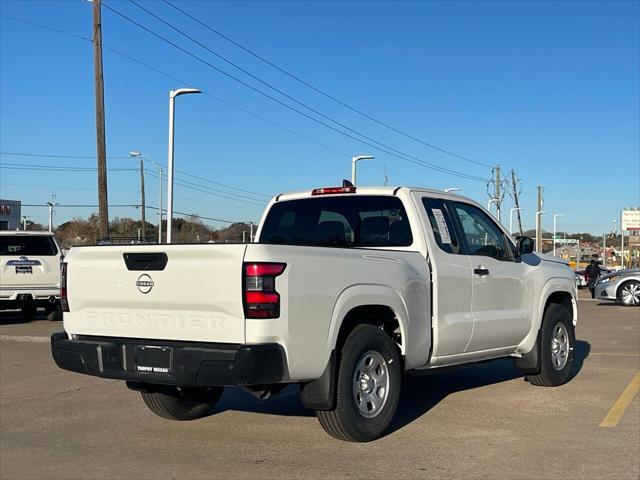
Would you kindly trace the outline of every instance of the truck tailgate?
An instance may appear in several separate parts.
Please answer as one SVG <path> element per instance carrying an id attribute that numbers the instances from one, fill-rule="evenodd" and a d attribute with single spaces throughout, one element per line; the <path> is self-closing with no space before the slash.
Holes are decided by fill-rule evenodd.
<path id="1" fill-rule="evenodd" d="M 67 290 L 70 312 L 64 314 L 64 328 L 67 333 L 82 335 L 229 343 L 245 343 L 245 322 L 242 295 L 242 264 L 246 245 L 197 245 L 100 246 L 72 248 L 67 257 Z M 166 265 L 161 265 L 166 254 Z"/>

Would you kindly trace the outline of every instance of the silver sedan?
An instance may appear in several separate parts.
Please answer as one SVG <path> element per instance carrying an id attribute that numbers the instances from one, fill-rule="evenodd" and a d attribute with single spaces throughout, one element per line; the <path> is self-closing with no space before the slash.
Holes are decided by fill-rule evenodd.
<path id="1" fill-rule="evenodd" d="M 599 299 L 616 301 L 625 306 L 640 306 L 640 269 L 626 270 L 611 273 L 603 276 L 598 279 L 594 286 L 595 290 L 595 298 Z"/>

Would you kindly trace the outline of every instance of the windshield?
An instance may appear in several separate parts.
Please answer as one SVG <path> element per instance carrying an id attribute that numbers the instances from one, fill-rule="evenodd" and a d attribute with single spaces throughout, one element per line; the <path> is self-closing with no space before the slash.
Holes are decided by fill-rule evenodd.
<path id="1" fill-rule="evenodd" d="M 265 220 L 260 237 L 260 243 L 313 246 L 366 247 L 389 247 L 410 246 L 413 241 L 410 227 L 404 207 L 398 197 L 384 196 L 346 196 L 310 198 L 278 202 L 272 206 Z"/>
<path id="2" fill-rule="evenodd" d="M 51 236 L 14 235 L 2 235 L 0 238 L 0 255 L 9 256 L 27 256 L 31 255 L 54 256 L 59 252 Z"/>

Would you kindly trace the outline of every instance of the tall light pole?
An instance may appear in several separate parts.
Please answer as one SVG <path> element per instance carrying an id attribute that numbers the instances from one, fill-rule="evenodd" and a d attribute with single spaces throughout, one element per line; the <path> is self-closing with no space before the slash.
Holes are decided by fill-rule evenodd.
<path id="1" fill-rule="evenodd" d="M 153 159 L 146 157 L 140 152 L 136 151 L 131 151 L 130 156 L 134 158 L 139 158 L 142 160 L 150 161 L 158 170 L 159 176 L 159 193 L 158 214 L 159 218 L 158 223 L 158 243 L 161 244 L 162 242 L 162 215 L 163 193 L 163 170 L 162 166 L 157 164 Z"/>
<path id="2" fill-rule="evenodd" d="M 173 206 L 174 157 L 174 135 L 175 113 L 175 98 L 181 95 L 188 94 L 194 94 L 201 93 L 200 90 L 193 88 L 180 88 L 182 89 L 172 90 L 169 93 L 169 121 L 168 144 L 168 187 L 167 210 L 167 242 L 169 245 L 172 241 L 172 228 Z"/>
<path id="3" fill-rule="evenodd" d="M 510 208 L 510 212 L 509 231 L 510 235 L 512 235 L 513 215 L 513 213 L 516 211 L 520 211 L 524 209 L 521 207 Z"/>
<path id="4" fill-rule="evenodd" d="M 361 156 L 356 156 L 352 157 L 352 169 L 351 182 L 355 187 L 356 183 L 356 165 L 358 161 L 365 160 L 370 160 L 374 159 L 374 156 L 366 155 L 359 155 Z"/>
<path id="5" fill-rule="evenodd" d="M 541 228 L 541 215 L 548 212 L 540 210 L 536 212 L 536 220 L 535 224 L 536 228 L 536 252 L 541 252 L 542 235 Z"/>
<path id="6" fill-rule="evenodd" d="M 556 254 L 556 221 L 557 217 L 564 216 L 564 214 L 560 213 L 553 215 L 553 256 L 557 255 Z"/>

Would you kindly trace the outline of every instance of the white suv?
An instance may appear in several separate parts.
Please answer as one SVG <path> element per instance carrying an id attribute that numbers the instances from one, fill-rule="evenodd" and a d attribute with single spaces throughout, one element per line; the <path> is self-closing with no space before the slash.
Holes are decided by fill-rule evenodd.
<path id="1" fill-rule="evenodd" d="M 59 309 L 61 252 L 52 233 L 48 232 L 13 231 L 0 231 L 0 310 L 15 309 L 20 309 L 26 321 L 33 318 L 38 307 L 44 307 L 47 312 L 53 312 Z"/>

